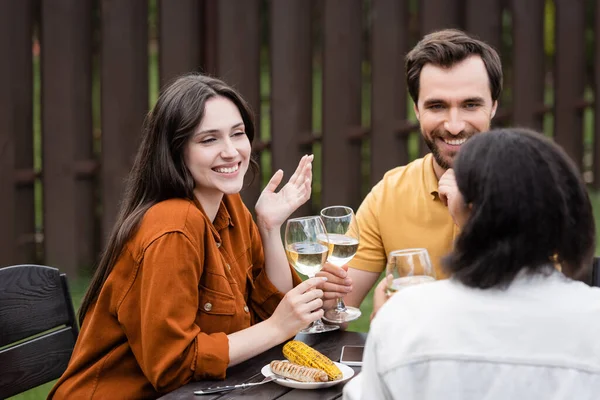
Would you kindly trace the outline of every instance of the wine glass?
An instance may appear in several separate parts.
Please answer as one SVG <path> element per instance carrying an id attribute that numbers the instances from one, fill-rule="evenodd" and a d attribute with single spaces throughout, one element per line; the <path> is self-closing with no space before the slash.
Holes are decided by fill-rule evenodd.
<path id="1" fill-rule="evenodd" d="M 400 290 L 409 286 L 431 282 L 436 280 L 436 275 L 427 250 L 423 248 L 415 248 L 409 249 L 397 250 L 390 252 L 387 263 L 386 270 L 387 287 L 386 291 L 389 296 Z"/>
<path id="2" fill-rule="evenodd" d="M 332 206 L 323 209 L 320 214 L 327 232 L 327 238 L 320 237 L 319 241 L 329 247 L 329 255 L 327 261 L 336 266 L 341 267 L 346 264 L 353 258 L 357 251 L 359 243 L 359 232 L 354 213 L 350 207 L 342 206 Z M 353 307 L 349 307 L 345 305 L 342 298 L 338 298 L 335 308 L 326 311 L 323 318 L 326 321 L 339 324 L 355 320 L 360 317 L 361 313 L 360 309 Z"/>
<path id="3" fill-rule="evenodd" d="M 315 276 L 318 271 L 320 271 L 328 256 L 328 247 L 318 241 L 318 237 L 328 237 L 322 219 L 317 216 L 304 217 L 291 219 L 286 222 L 285 239 L 286 254 L 289 262 L 298 272 L 311 278 Z M 323 324 L 322 320 L 318 319 L 308 327 L 300 331 L 302 333 L 321 333 L 339 329 L 339 326 Z"/>

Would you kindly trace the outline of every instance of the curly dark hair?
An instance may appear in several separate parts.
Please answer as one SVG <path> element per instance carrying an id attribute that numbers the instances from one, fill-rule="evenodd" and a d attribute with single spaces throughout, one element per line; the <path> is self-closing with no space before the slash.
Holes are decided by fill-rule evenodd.
<path id="1" fill-rule="evenodd" d="M 454 163 L 457 186 L 465 201 L 471 208 L 469 217 L 456 241 L 454 250 L 444 261 L 444 269 L 469 287 L 486 288 L 508 286 L 522 269 L 532 272 L 539 272 L 544 269 L 550 270 L 553 262 L 561 263 L 563 273 L 571 278 L 588 281 L 595 244 L 595 226 L 591 203 L 584 183 L 576 166 L 560 147 L 541 134 L 530 130 L 513 128 L 494 130 L 474 136 L 463 145 Z"/>

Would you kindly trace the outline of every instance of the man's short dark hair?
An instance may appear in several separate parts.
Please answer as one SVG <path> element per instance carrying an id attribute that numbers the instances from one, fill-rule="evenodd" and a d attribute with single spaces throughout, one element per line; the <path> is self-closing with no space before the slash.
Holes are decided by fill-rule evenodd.
<path id="1" fill-rule="evenodd" d="M 468 140 L 462 147 L 454 163 L 455 174 L 458 188 L 464 199 L 471 207 L 470 215 L 455 243 L 455 249 L 444 261 L 445 270 L 467 286 L 481 288 L 508 286 L 522 269 L 532 272 L 539 272 L 546 268 L 551 272 L 553 262 L 561 263 L 563 274 L 573 278 L 587 281 L 595 245 L 595 228 L 592 208 L 585 185 L 576 166 L 560 147 L 539 133 L 523 129 L 501 129 L 479 134 Z"/>
<path id="2" fill-rule="evenodd" d="M 425 65 L 430 63 L 439 67 L 449 68 L 471 56 L 476 55 L 480 56 L 485 66 L 489 80 L 492 101 L 496 101 L 501 94 L 503 78 L 501 61 L 497 52 L 489 45 L 482 41 L 476 39 L 459 30 L 453 29 L 447 29 L 428 34 L 406 55 L 406 77 L 408 90 L 415 104 L 418 102 L 421 70 Z"/>

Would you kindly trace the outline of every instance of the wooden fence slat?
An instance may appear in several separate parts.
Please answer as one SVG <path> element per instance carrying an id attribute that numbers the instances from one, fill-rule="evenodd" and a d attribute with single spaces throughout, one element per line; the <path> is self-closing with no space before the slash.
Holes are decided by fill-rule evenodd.
<path id="1" fill-rule="evenodd" d="M 217 32 L 217 66 L 218 76 L 228 84 L 236 88 L 250 105 L 255 115 L 256 128 L 254 144 L 260 141 L 260 115 L 261 109 L 260 86 L 260 0 L 246 0 L 241 2 L 236 0 L 219 0 L 217 12 L 218 21 Z M 254 206 L 262 188 L 260 176 L 256 176 L 252 184 L 242 190 L 242 196 L 246 205 L 250 210 L 254 210 Z M 246 178 L 251 178 L 249 173 Z"/>
<path id="2" fill-rule="evenodd" d="M 200 70 L 201 64 L 202 40 L 203 0 L 159 0 L 159 59 L 160 81 L 162 86 L 181 74 Z"/>
<path id="3" fill-rule="evenodd" d="M 323 88 L 323 111 L 322 154 L 323 159 L 322 178 L 322 207 L 340 204 L 344 204 L 355 209 L 359 206 L 361 198 L 361 142 L 350 140 L 350 134 L 361 127 L 361 55 L 362 33 L 361 0 L 326 0 L 324 12 Z"/>
<path id="4" fill-rule="evenodd" d="M 408 145 L 408 135 L 398 137 L 397 130 L 400 121 L 405 121 L 407 117 L 407 102 L 408 98 L 405 77 L 404 56 L 409 50 L 408 11 L 408 2 L 393 0 L 373 0 L 372 13 L 372 35 L 371 39 L 372 53 L 371 65 L 372 69 L 371 138 L 371 186 L 377 183 L 383 176 L 385 172 L 399 165 L 404 165 L 409 162 Z"/>
<path id="5" fill-rule="evenodd" d="M 124 182 L 130 170 L 140 139 L 143 120 L 148 110 L 148 10 L 147 0 L 131 0 L 125 1 L 103 0 L 101 4 L 102 8 L 102 61 L 101 65 L 102 147 L 102 170 L 103 238 L 105 239 L 113 227 L 123 193 Z"/>
<path id="6" fill-rule="evenodd" d="M 270 38 L 271 50 L 271 133 L 272 166 L 273 170 L 282 169 L 285 175 L 284 181 L 292 175 L 302 155 L 311 151 L 300 147 L 299 139 L 311 132 L 312 122 L 312 63 L 311 40 L 311 11 L 304 0 L 281 0 L 271 2 L 271 34 Z M 311 205 L 309 200 L 294 215 L 308 215 L 311 211 Z"/>
<path id="7" fill-rule="evenodd" d="M 512 124 L 538 130 L 542 130 L 543 114 L 539 112 L 543 107 L 544 101 L 544 0 L 531 0 L 527 1 L 511 0 L 513 32 L 513 53 L 512 118 Z"/>
<path id="8" fill-rule="evenodd" d="M 555 101 L 554 140 L 563 147 L 566 152 L 583 171 L 583 110 L 582 105 L 584 98 L 585 72 L 585 0 L 555 0 L 556 10 L 556 49 L 554 77 L 555 81 Z"/>
<path id="9" fill-rule="evenodd" d="M 43 181 L 45 262 L 58 268 L 72 277 L 78 276 L 78 266 L 91 266 L 97 252 L 94 245 L 93 184 L 91 177 L 79 180 L 76 175 L 78 161 L 92 160 L 91 57 L 91 28 L 92 0 L 56 0 L 42 3 L 42 116 L 43 148 Z"/>
<path id="10" fill-rule="evenodd" d="M 203 26 L 202 33 L 203 39 L 202 67 L 204 72 L 212 76 L 216 76 L 217 72 L 217 49 L 218 1 L 220 0 L 204 0 L 203 13 Z"/>
<path id="11" fill-rule="evenodd" d="M 16 231 L 15 208 L 16 204 L 15 169 L 15 135 L 13 131 L 13 121 L 14 115 L 11 109 L 14 107 L 12 90 L 0 90 L 0 192 L 4 195 L 0 196 L 0 220 L 5 221 L 0 227 L 0 248 L 4 249 L 0 254 L 0 266 L 10 265 L 15 259 L 16 239 L 15 235 Z M 12 28 L 12 21 L 17 18 L 13 3 L 6 1 L 0 1 L 0 54 L 13 54 Z M 14 79 L 11 74 L 15 62 L 0 62 L 0 87 L 11 87 L 11 83 Z"/>
<path id="12" fill-rule="evenodd" d="M 463 27 L 462 18 L 464 14 L 461 0 L 420 0 L 419 4 L 419 8 L 421 27 L 421 36 L 423 36 L 434 31 L 449 28 L 456 28 L 460 29 Z"/>
<path id="13" fill-rule="evenodd" d="M 594 136 L 593 159 L 592 171 L 593 173 L 593 180 L 592 184 L 593 188 L 597 190 L 600 189 L 600 0 L 595 0 L 595 7 L 594 34 L 594 61 L 593 76 L 594 88 L 593 86 L 595 100 L 594 105 Z"/>
<path id="14" fill-rule="evenodd" d="M 500 52 L 501 48 L 502 22 L 502 0 L 466 0 L 465 10 L 466 14 L 465 19 L 465 28 L 467 32 L 476 36 L 490 45 Z"/>
<path id="15" fill-rule="evenodd" d="M 13 76 L 12 86 L 15 108 L 13 109 L 15 142 L 15 161 L 14 166 L 19 170 L 33 170 L 34 164 L 33 148 L 34 144 L 33 133 L 33 84 L 32 41 L 32 35 L 34 20 L 34 5 L 32 1 L 26 0 L 21 4 L 14 6 L 21 11 L 18 13 L 19 19 L 13 20 L 14 48 L 12 55 L 16 61 L 13 65 L 12 78 Z M 34 181 L 21 184 L 16 188 L 16 205 L 15 214 L 17 246 L 15 255 L 18 262 L 38 259 L 36 252 Z"/>
<path id="16" fill-rule="evenodd" d="M 6 55 L 0 66 L 0 130 L 0 222 L 0 266 L 36 261 L 35 246 L 34 193 L 33 179 L 26 182 L 17 182 L 17 176 L 21 172 L 33 178 L 33 81 L 32 48 L 33 5 L 31 0 L 16 1 L 2 0 L 0 4 L 0 53 Z"/>

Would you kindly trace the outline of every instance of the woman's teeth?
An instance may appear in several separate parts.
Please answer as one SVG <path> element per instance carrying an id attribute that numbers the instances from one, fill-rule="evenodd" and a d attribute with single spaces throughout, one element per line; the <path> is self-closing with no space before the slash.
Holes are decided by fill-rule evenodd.
<path id="1" fill-rule="evenodd" d="M 221 173 L 233 173 L 237 171 L 239 167 L 239 165 L 235 165 L 234 167 L 226 168 L 215 168 L 215 171 Z"/>

